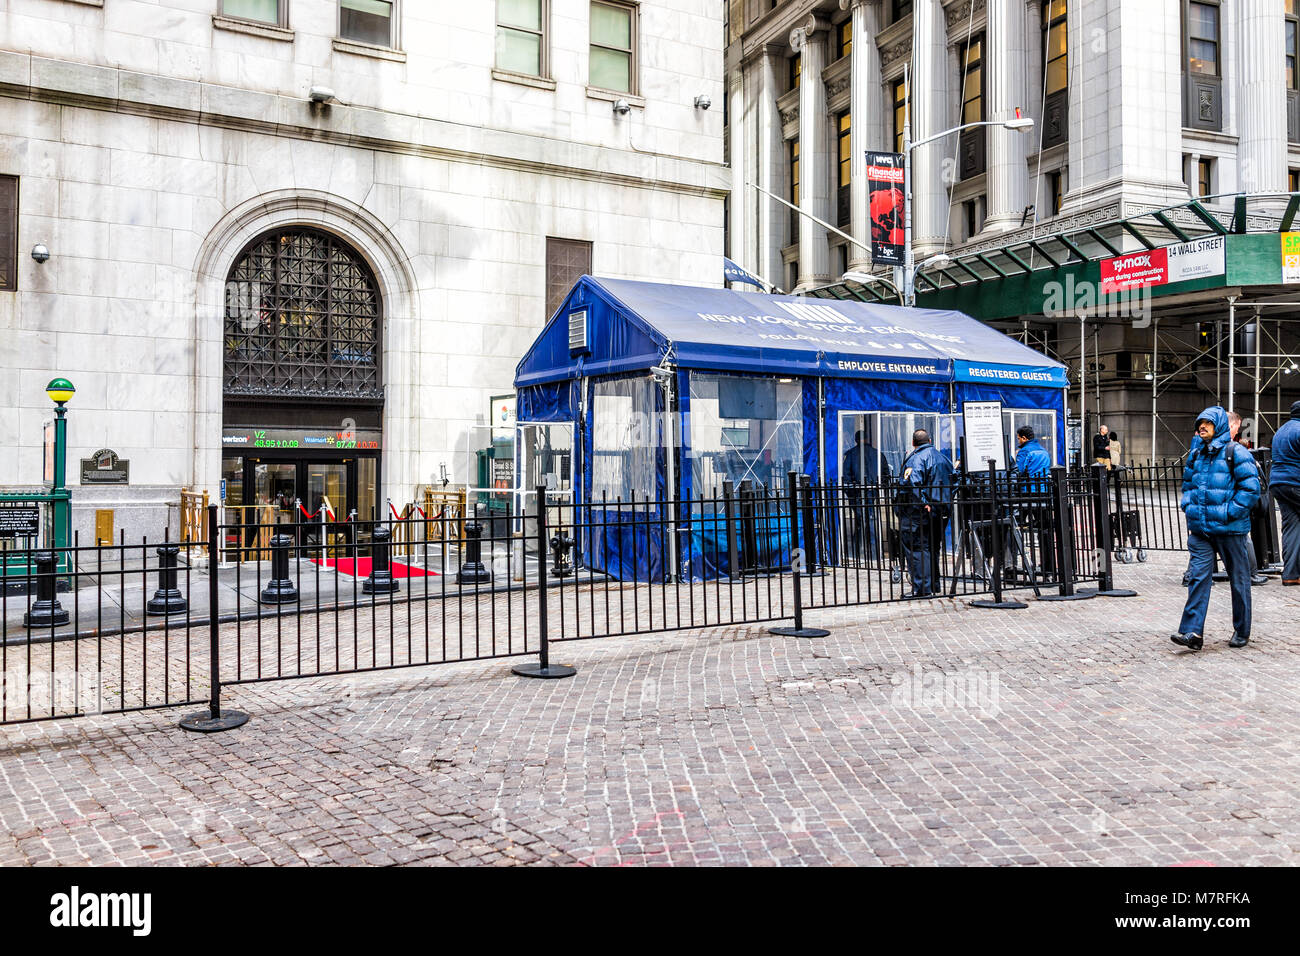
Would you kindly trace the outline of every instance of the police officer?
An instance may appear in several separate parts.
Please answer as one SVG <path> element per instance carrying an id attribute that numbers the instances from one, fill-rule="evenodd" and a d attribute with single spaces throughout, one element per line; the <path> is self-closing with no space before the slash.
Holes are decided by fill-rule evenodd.
<path id="1" fill-rule="evenodd" d="M 903 472 L 900 482 L 897 511 L 899 518 L 901 542 L 905 550 L 915 598 L 939 594 L 938 551 L 943 538 L 951 498 L 953 470 L 948 458 L 935 448 L 927 431 L 917 428 L 912 437 L 913 451 L 903 463 Z"/>

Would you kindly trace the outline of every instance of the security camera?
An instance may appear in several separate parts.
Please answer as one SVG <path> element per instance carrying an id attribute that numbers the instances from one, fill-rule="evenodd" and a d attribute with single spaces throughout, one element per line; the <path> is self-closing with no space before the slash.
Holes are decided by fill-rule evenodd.
<path id="1" fill-rule="evenodd" d="M 332 89 L 322 86 L 312 86 L 309 91 L 309 99 L 312 103 L 323 104 L 327 104 L 336 99 L 336 95 Z"/>
<path id="2" fill-rule="evenodd" d="M 47 247 L 42 243 L 38 243 L 33 248 L 31 252 L 31 256 L 38 264 L 42 264 L 50 258 L 50 253 Z"/>
<path id="3" fill-rule="evenodd" d="M 624 99 L 616 99 L 613 104 L 613 112 L 619 115 L 625 115 L 629 113 L 631 109 L 630 104 Z"/>
<path id="4" fill-rule="evenodd" d="M 711 99 L 706 95 L 695 96 L 694 103 L 695 108 L 702 110 L 708 110 L 711 106 Z"/>

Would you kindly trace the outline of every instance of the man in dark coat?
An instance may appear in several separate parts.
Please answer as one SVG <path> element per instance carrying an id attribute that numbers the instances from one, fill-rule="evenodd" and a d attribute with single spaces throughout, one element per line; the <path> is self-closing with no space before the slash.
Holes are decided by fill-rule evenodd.
<path id="1" fill-rule="evenodd" d="M 1108 426 L 1101 425 L 1098 433 L 1092 436 L 1092 450 L 1095 463 L 1103 464 L 1109 471 L 1111 465 L 1110 452 L 1110 439 Z"/>
<path id="2" fill-rule="evenodd" d="M 1272 468 L 1270 478 L 1270 488 L 1279 508 L 1282 520 L 1283 584 L 1289 586 L 1300 585 L 1300 400 L 1291 405 L 1290 419 L 1277 430 L 1272 443 Z"/>
<path id="3" fill-rule="evenodd" d="M 1184 469 L 1181 506 L 1187 519 L 1190 562 L 1188 596 L 1177 635 L 1170 637 L 1173 642 L 1194 651 L 1203 647 L 1203 630 L 1212 584 L 1214 554 L 1222 557 L 1231 585 L 1234 633 L 1229 646 L 1244 647 L 1249 641 L 1251 625 L 1251 568 L 1248 539 L 1251 512 L 1260 495 L 1259 471 L 1249 452 L 1232 441 L 1227 411 L 1216 406 L 1206 409 L 1197 419 L 1196 430 Z"/>
<path id="4" fill-rule="evenodd" d="M 940 594 L 940 574 L 938 566 L 938 552 L 942 544 L 952 493 L 953 468 L 947 457 L 932 445 L 928 432 L 920 428 L 913 433 L 913 451 L 904 462 L 897 500 L 901 542 L 906 555 L 915 598 Z"/>

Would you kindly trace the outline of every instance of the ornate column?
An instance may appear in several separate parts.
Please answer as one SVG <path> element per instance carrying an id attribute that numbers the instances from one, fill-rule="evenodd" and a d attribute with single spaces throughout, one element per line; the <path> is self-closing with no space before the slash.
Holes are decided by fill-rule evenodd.
<path id="1" fill-rule="evenodd" d="M 810 13 L 806 20 L 790 34 L 790 45 L 801 57 L 801 71 L 799 105 L 800 149 L 800 208 L 825 222 L 831 219 L 830 142 L 825 88 L 821 75 L 827 63 L 827 20 Z M 826 229 L 805 216 L 799 224 L 799 288 L 824 284 L 830 281 L 830 257 Z"/>
<path id="2" fill-rule="evenodd" d="M 1238 191 L 1284 191 L 1287 187 L 1287 98 L 1284 51 L 1285 26 L 1280 4 L 1269 0 L 1237 0 L 1238 38 L 1234 72 L 1239 76 L 1236 114 L 1239 139 Z"/>
<path id="3" fill-rule="evenodd" d="M 750 181 L 757 181 L 757 157 L 753 110 L 744 92 L 749 85 L 746 75 L 752 67 L 742 64 L 730 77 L 724 95 L 729 96 L 729 143 L 731 171 L 731 195 L 729 206 L 730 247 L 727 254 L 742 267 L 754 268 L 756 264 L 753 247 L 753 227 L 757 209 L 754 197 L 755 191 L 746 184 Z"/>
<path id="4" fill-rule="evenodd" d="M 757 141 L 759 184 L 777 196 L 786 196 L 786 168 L 781 122 L 777 102 L 781 93 L 778 83 L 779 70 L 784 61 L 783 49 L 778 45 L 769 43 L 760 50 L 756 64 L 758 80 L 755 91 L 757 119 Z M 756 194 L 754 200 L 757 204 L 758 267 L 763 278 L 784 289 L 785 281 L 781 250 L 789 233 L 788 220 L 789 212 L 784 206 L 754 190 L 749 191 Z"/>
<path id="5" fill-rule="evenodd" d="M 911 82 L 912 126 L 912 142 L 921 141 L 954 125 L 955 109 L 949 74 L 944 13 L 940 0 L 916 0 L 913 10 L 913 76 Z M 943 173 L 945 155 L 951 155 L 952 143 L 947 139 L 915 149 L 912 160 L 913 230 L 913 247 L 917 263 L 942 248 L 946 239 L 945 226 L 948 203 Z"/>
<path id="6" fill-rule="evenodd" d="M 1029 62 L 1025 33 L 1025 18 L 1022 0 L 987 0 L 987 23 L 984 68 L 986 72 L 987 120 L 998 121 L 1013 118 L 1017 107 L 1024 107 L 1026 101 L 1025 64 Z M 1024 133 L 999 127 L 987 127 L 986 132 L 987 152 L 987 211 L 984 229 L 991 231 L 1005 231 L 1019 227 L 1028 201 L 1027 159 L 1030 137 Z"/>
<path id="7" fill-rule="evenodd" d="M 865 155 L 867 149 L 878 147 L 875 133 L 879 126 L 884 100 L 882 89 L 880 55 L 874 39 L 882 24 L 882 0 L 840 0 L 840 8 L 852 10 L 851 93 L 851 205 L 852 235 L 859 241 L 869 245 L 870 237 L 869 205 Z M 849 269 L 866 271 L 870 268 L 870 256 L 868 250 L 849 244 Z"/>

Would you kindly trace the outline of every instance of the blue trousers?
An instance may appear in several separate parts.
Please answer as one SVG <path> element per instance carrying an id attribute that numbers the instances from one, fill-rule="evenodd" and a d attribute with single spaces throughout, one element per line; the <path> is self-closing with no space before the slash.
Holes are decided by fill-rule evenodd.
<path id="1" fill-rule="evenodd" d="M 1234 631 L 1237 636 L 1249 638 L 1251 626 L 1251 579 L 1252 567 L 1248 535 L 1206 535 L 1189 531 L 1187 544 L 1190 558 L 1188 573 L 1189 584 L 1188 595 L 1179 629 L 1182 634 L 1204 634 L 1204 625 L 1213 582 L 1214 554 L 1218 553 L 1228 574 L 1231 588 Z"/>

